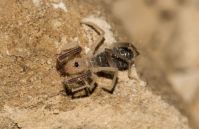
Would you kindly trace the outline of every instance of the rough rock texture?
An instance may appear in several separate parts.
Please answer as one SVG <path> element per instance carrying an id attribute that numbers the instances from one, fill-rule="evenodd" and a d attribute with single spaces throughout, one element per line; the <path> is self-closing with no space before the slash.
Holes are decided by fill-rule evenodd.
<path id="1" fill-rule="evenodd" d="M 120 36 L 120 32 L 116 31 L 116 25 L 111 21 L 111 17 L 106 15 L 106 11 L 103 8 L 103 4 L 98 1 L 88 0 L 8 0 L 10 1 L 0 0 L 0 73 L 0 129 L 20 129 L 18 128 L 27 129 L 102 129 L 124 129 L 147 129 L 145 128 L 157 129 L 161 128 L 166 129 L 189 129 L 187 119 L 173 106 L 167 103 L 158 95 L 156 95 L 146 88 L 146 83 L 138 78 L 135 67 L 131 72 L 135 75 L 135 79 L 129 80 L 126 72 L 119 73 L 119 77 L 118 84 L 115 91 L 112 95 L 105 92 L 98 88 L 91 97 L 74 100 L 63 94 L 62 79 L 55 69 L 56 61 L 56 54 L 62 50 L 76 44 L 80 45 L 86 50 L 83 52 L 89 51 L 90 44 L 94 43 L 97 36 L 92 29 L 80 25 L 80 20 L 90 20 L 102 28 L 106 32 L 105 36 L 106 40 L 104 46 L 109 46 L 119 39 L 124 41 L 127 37 Z"/>

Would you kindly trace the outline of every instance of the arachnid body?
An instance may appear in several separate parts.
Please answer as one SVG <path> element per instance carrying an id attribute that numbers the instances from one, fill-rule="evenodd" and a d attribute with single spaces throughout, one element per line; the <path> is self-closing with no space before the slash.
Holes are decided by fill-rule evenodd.
<path id="1" fill-rule="evenodd" d="M 139 54 L 135 47 L 130 43 L 113 43 L 112 47 L 108 48 L 105 48 L 104 51 L 100 52 L 101 53 L 96 54 L 97 49 L 100 47 L 104 40 L 104 31 L 94 24 L 89 22 L 82 22 L 82 24 L 85 24 L 89 26 L 95 30 L 99 35 L 99 39 L 98 39 L 96 44 L 94 44 L 91 48 L 91 53 L 86 55 L 87 56 L 82 56 L 81 51 L 82 53 L 82 48 L 78 45 L 72 48 L 62 51 L 59 55 L 58 53 L 57 62 L 57 69 L 60 73 L 61 75 L 65 77 L 65 79 L 63 83 L 65 87 L 65 90 L 68 95 L 72 95 L 73 98 L 77 97 L 81 97 L 80 96 L 76 96 L 76 93 L 78 93 L 82 91 L 84 92 L 84 96 L 89 96 L 94 90 L 96 86 L 96 79 L 99 75 L 103 75 L 104 77 L 111 76 L 112 82 L 110 88 L 104 87 L 102 89 L 112 94 L 114 90 L 116 85 L 118 73 L 118 70 L 122 71 L 124 70 L 128 70 L 129 77 L 132 78 L 131 77 L 130 73 L 132 64 L 134 63 L 135 57 L 139 55 Z"/>

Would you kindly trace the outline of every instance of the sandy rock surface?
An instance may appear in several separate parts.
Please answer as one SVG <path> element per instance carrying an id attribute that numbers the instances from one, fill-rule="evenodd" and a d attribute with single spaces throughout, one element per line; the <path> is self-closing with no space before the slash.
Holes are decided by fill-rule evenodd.
<path id="1" fill-rule="evenodd" d="M 117 35 L 121 32 L 116 31 L 116 27 L 103 8 L 103 4 L 92 0 L 86 0 L 82 1 L 78 0 L 8 0 L 10 1 L 0 0 L 0 74 L 0 128 L 3 129 L 56 129 L 116 129 L 144 129 L 148 128 L 153 129 L 189 129 L 187 119 L 173 106 L 167 103 L 158 95 L 154 95 L 151 91 L 146 88 L 146 83 L 138 78 L 135 67 L 132 72 L 136 78 L 132 80 L 128 79 L 126 72 L 119 73 L 119 80 L 114 94 L 109 94 L 103 91 L 98 87 L 91 97 L 74 100 L 62 93 L 62 79 L 55 69 L 56 61 L 56 54 L 62 50 L 76 44 L 78 44 L 84 48 L 84 52 L 89 51 L 90 44 L 94 43 L 97 35 L 93 30 L 85 26 L 79 25 L 82 19 L 90 20 L 102 28 L 106 32 L 105 36 L 106 40 L 104 45 L 109 46 L 119 39 L 126 39 Z"/>

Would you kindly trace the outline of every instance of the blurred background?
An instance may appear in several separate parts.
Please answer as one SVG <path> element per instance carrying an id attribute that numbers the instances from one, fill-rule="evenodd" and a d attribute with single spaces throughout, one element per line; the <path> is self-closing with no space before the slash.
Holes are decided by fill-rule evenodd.
<path id="1" fill-rule="evenodd" d="M 199 129 L 199 0 L 105 0 L 105 2 L 110 10 L 110 11 L 116 18 L 121 26 L 124 26 L 128 36 L 133 40 L 140 51 L 144 59 L 140 62 L 145 64 L 143 68 L 139 68 L 139 63 L 136 67 L 142 71 L 140 73 L 144 74 L 143 77 L 147 80 L 154 79 L 152 80 L 156 80 L 150 84 L 152 89 L 155 93 L 161 92 L 167 94 L 166 96 L 172 96 L 174 101 L 172 102 L 188 116 L 190 120 L 190 124 L 193 125 L 193 128 Z M 149 74 L 152 74 L 152 77 L 148 77 Z"/>
<path id="2" fill-rule="evenodd" d="M 10 10 L 8 13 L 0 8 L 0 14 L 9 17 L 5 20 L 2 20 L 4 31 L 13 34 L 10 39 L 5 41 L 5 43 L 9 43 L 12 48 L 12 44 L 15 44 L 17 48 L 23 47 L 28 48 L 24 55 L 30 51 L 34 57 L 30 60 L 26 60 L 30 68 L 35 68 L 36 70 L 30 74 L 30 81 L 23 81 L 15 86 L 13 84 L 14 88 L 10 86 L 21 78 L 28 75 L 24 74 L 16 78 L 10 74 L 16 75 L 17 72 L 21 70 L 20 67 L 13 71 L 9 69 L 18 65 L 18 64 L 6 66 L 9 64 L 14 63 L 6 58 L 1 62 L 5 62 L 5 73 L 2 78 L 9 76 L 11 78 L 3 81 L 9 85 L 2 88 L 4 93 L 0 105 L 4 105 L 3 101 L 10 101 L 7 103 L 13 103 L 22 106 L 19 102 L 24 103 L 25 106 L 30 105 L 28 95 L 30 94 L 36 98 L 33 104 L 37 102 L 40 104 L 40 101 L 46 101 L 46 95 L 57 94 L 59 90 L 56 85 L 57 81 L 60 82 L 60 77 L 54 74 L 53 67 L 52 59 L 49 64 L 48 59 L 52 58 L 57 48 L 48 44 L 56 40 L 61 43 L 63 39 L 59 39 L 60 35 L 64 37 L 62 42 L 66 42 L 65 33 L 68 35 L 72 32 L 72 38 L 82 34 L 75 31 L 80 27 L 78 22 L 74 22 L 79 20 L 80 16 L 84 15 L 93 10 L 92 3 L 97 6 L 93 8 L 101 8 L 96 3 L 101 2 L 107 4 L 103 7 L 106 8 L 110 11 L 105 13 L 111 16 L 115 16 L 113 20 L 121 31 L 133 42 L 140 52 L 141 54 L 136 62 L 136 67 L 141 78 L 148 83 L 147 88 L 153 91 L 154 94 L 160 95 L 162 99 L 178 108 L 184 115 L 188 116 L 190 124 L 194 129 L 199 129 L 199 0 L 86 0 L 92 4 L 85 3 L 87 1 L 79 0 L 75 1 L 71 0 L 65 0 L 66 4 L 71 5 L 71 12 L 67 14 L 52 11 L 54 9 L 39 10 L 40 14 L 37 15 L 38 11 L 30 11 L 32 6 L 27 0 L 13 0 L 13 1 L 0 0 L 0 5 L 6 10 Z M 26 23 L 26 14 L 30 14 L 29 18 L 35 20 L 29 25 L 28 17 L 25 28 L 21 28 L 12 19 L 24 22 L 20 23 Z M 45 67 L 50 69 L 45 69 L 39 64 L 41 59 L 46 63 L 42 63 Z M 43 14 L 46 10 L 54 12 L 50 15 Z M 53 103 L 56 110 L 59 106 L 64 107 L 61 103 L 58 107 L 56 103 Z M 62 2 L 61 6 L 63 10 L 67 12 L 67 10 Z M 9 8 L 11 7 L 17 9 L 16 13 Z M 53 21 L 45 26 L 45 22 L 51 20 Z M 38 75 L 41 79 L 37 79 L 38 73 L 42 70 L 41 75 Z M 48 0 L 51 2 L 63 1 L 61 0 Z M 29 46 L 25 46 L 27 41 L 29 41 L 31 45 Z M 77 7 L 79 1 L 83 7 Z M 18 63 L 20 64 L 27 63 L 23 60 Z M 34 0 L 32 1 L 39 5 L 38 0 Z M 18 52 L 17 50 L 11 49 L 13 53 Z M 43 85 L 41 82 L 42 78 L 45 78 Z M 37 41 L 39 36 L 42 40 L 39 42 Z M 48 35 L 52 35 L 52 39 L 47 37 Z M 1 50 L 4 50 L 4 46 L 0 46 Z M 36 53 L 34 53 L 36 49 L 41 50 Z M 53 19 L 58 17 L 62 17 L 58 20 Z M 41 94 L 42 94 L 39 98 L 37 101 L 37 96 Z M 13 42 L 14 36 L 18 37 Z M 46 51 L 41 51 L 48 46 Z M 66 28 L 62 28 L 62 22 Z M 53 29 L 51 29 L 51 25 L 55 25 Z M 37 59 L 38 62 L 30 61 Z M 13 3 L 19 3 L 24 3 L 17 5 Z M 66 19 L 69 23 L 64 23 Z M 16 44 L 16 43 L 20 40 L 20 44 Z M 37 48 L 32 50 L 32 46 Z M 53 79 L 56 83 L 51 83 Z M 49 84 L 47 88 L 44 84 Z M 45 75 L 51 75 L 50 78 Z M 41 20 L 37 20 L 42 16 Z M 21 65 L 26 69 L 25 65 Z M 5 17 L 0 17 L 1 20 Z M 29 36 L 34 37 L 29 39 Z M 72 41 L 74 39 L 68 39 Z M 46 54 L 46 57 L 42 56 Z M 79 10 L 82 14 L 80 15 Z M 15 17 L 10 17 L 15 15 Z M 21 33 L 24 37 L 20 35 Z M 38 43 L 43 42 L 43 44 Z M 34 80 L 35 77 L 37 81 Z"/>

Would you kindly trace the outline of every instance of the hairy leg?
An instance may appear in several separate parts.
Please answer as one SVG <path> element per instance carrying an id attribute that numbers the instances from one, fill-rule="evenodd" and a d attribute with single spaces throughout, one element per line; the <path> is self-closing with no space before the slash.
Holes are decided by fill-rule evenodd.
<path id="1" fill-rule="evenodd" d="M 90 71 L 87 71 L 87 72 L 80 75 L 76 77 L 74 77 L 71 79 L 65 79 L 64 83 L 66 91 L 66 93 L 69 93 L 69 95 L 72 95 L 72 98 L 77 98 L 86 97 L 88 96 L 94 91 L 96 82 L 96 77 L 92 75 Z M 81 92 L 82 91 L 86 92 L 82 95 L 78 96 L 75 95 L 79 92 Z M 88 78 L 91 78 L 92 80 L 90 84 L 88 84 Z M 77 82 L 81 82 L 80 84 Z"/>
<path id="2" fill-rule="evenodd" d="M 59 63 L 63 63 L 64 62 L 69 58 L 72 56 L 75 56 L 76 54 L 80 54 L 82 49 L 80 46 L 76 46 L 76 47 L 64 50 L 59 54 L 57 54 L 57 60 Z"/>
<path id="3" fill-rule="evenodd" d="M 85 85 L 83 85 L 77 88 L 72 88 L 72 98 L 78 98 L 87 97 L 91 95 L 95 89 L 96 88 L 95 83 L 97 82 L 93 81 L 92 82 L 91 84 L 88 84 L 86 80 L 84 81 Z M 83 91 L 84 89 L 84 93 L 85 94 L 76 96 L 76 92 L 77 93 L 81 91 Z"/>

